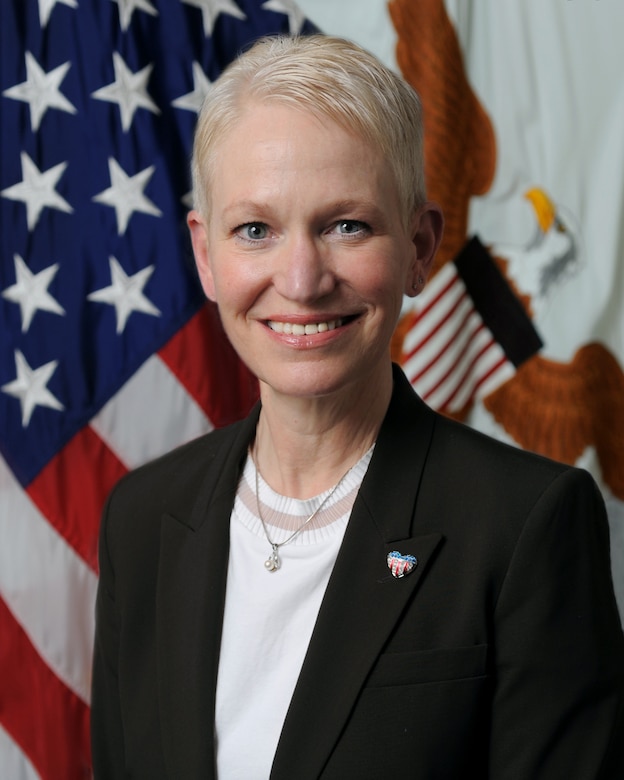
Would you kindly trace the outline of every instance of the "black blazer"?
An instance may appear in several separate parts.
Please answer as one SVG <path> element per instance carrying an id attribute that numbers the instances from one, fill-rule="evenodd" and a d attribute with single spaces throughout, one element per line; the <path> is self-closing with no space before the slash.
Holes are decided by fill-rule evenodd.
<path id="1" fill-rule="evenodd" d="M 500 780 L 624 779 L 624 644 L 610 577 L 608 530 L 601 497 L 588 474 L 501 444 L 432 412 L 417 398 L 403 374 L 395 368 L 395 390 L 332 574 L 282 732 L 271 775 L 272 780 L 376 780 L 391 775 L 422 780 L 470 776 Z M 92 707 L 92 744 L 96 779 L 209 780 L 215 777 L 214 704 L 227 569 L 229 520 L 240 474 L 258 417 L 258 409 L 245 421 L 207 435 L 126 476 L 109 497 L 102 524 Z M 415 571 L 401 579 L 392 578 L 386 563 L 387 552 L 395 550 L 417 556 Z"/>

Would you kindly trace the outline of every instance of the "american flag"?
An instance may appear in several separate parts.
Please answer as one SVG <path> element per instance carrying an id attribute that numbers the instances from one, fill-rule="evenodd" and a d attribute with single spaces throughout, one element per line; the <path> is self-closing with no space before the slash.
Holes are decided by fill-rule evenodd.
<path id="1" fill-rule="evenodd" d="M 277 32 L 306 33 L 313 29 L 291 0 L 1 0 L 0 11 L 0 777 L 7 780 L 69 780 L 91 776 L 88 725 L 94 600 L 97 580 L 96 540 L 102 503 L 111 487 L 127 470 L 195 436 L 244 415 L 257 396 L 256 383 L 238 361 L 223 337 L 216 311 L 206 303 L 196 279 L 184 219 L 189 203 L 188 165 L 196 114 L 207 88 L 238 51 L 260 35 Z"/>
<path id="2" fill-rule="evenodd" d="M 514 375 L 517 367 L 541 349 L 542 342 L 530 318 L 487 250 L 476 236 L 468 241 L 454 261 L 444 264 L 426 286 L 402 324 L 405 334 L 402 346 L 401 364 L 412 385 L 427 404 L 440 412 L 460 416 L 476 400 L 487 396 Z"/>

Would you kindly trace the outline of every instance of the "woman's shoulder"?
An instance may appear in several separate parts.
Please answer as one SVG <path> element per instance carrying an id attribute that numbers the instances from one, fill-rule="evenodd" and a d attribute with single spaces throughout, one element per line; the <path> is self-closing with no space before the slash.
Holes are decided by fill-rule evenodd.
<path id="1" fill-rule="evenodd" d="M 243 440 L 248 421 L 240 421 L 224 428 L 214 430 L 188 442 L 165 454 L 129 472 L 116 483 L 108 498 L 104 513 L 111 523 L 115 517 L 136 518 L 135 524 L 143 517 L 152 517 L 156 514 L 185 512 L 190 511 L 197 496 L 206 482 L 217 471 L 221 471 L 224 464 L 238 447 L 243 455 L 247 451 Z"/>
<path id="2" fill-rule="evenodd" d="M 462 464 L 461 471 L 479 471 L 492 474 L 498 474 L 502 480 L 507 476 L 514 480 L 531 477 L 549 481 L 569 472 L 576 474 L 587 474 L 582 470 L 572 465 L 557 461 L 543 454 L 526 450 L 512 442 L 503 441 L 463 423 L 436 413 L 435 433 L 432 444 L 435 451 L 451 463 L 458 462 Z"/>
<path id="3" fill-rule="evenodd" d="M 168 482 L 180 474 L 189 480 L 199 473 L 204 473 L 206 468 L 215 457 L 236 438 L 238 432 L 243 424 L 242 420 L 224 428 L 216 429 L 191 440 L 134 469 L 122 478 L 119 484 L 129 489 L 147 482 L 159 482 L 164 479 Z"/>
<path id="4" fill-rule="evenodd" d="M 395 395 L 394 415 L 402 424 L 393 423 L 393 433 L 402 439 L 403 452 L 409 448 L 409 441 L 426 435 L 428 439 L 426 460 L 452 480 L 454 476 L 472 481 L 474 487 L 485 482 L 528 482 L 548 483 L 568 471 L 574 474 L 582 471 L 537 453 L 527 451 L 516 445 L 499 440 L 464 423 L 433 410 L 421 400 L 400 374 Z"/>
<path id="5" fill-rule="evenodd" d="M 491 437 L 462 423 L 437 415 L 429 454 L 432 473 L 443 474 L 442 482 L 450 495 L 462 495 L 475 506 L 495 508 L 509 518 L 515 517 L 520 522 L 538 507 L 552 512 L 557 505 L 585 507 L 588 514 L 604 516 L 604 503 L 597 484 L 589 472 L 572 464 L 566 464 Z"/>

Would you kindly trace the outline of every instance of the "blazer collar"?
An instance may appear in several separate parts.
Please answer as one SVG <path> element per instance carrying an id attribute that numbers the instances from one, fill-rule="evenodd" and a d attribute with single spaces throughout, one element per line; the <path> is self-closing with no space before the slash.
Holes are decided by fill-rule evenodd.
<path id="1" fill-rule="evenodd" d="M 161 522 L 161 554 L 157 592 L 158 686 L 167 777 L 198 777 L 215 780 L 214 714 L 221 631 L 225 597 L 229 543 L 229 520 L 248 446 L 253 437 L 259 412 L 258 405 L 247 419 L 227 431 L 216 432 L 208 442 L 216 436 L 219 443 L 207 460 L 206 475 L 189 515 L 176 516 L 164 515 Z"/>
<path id="2" fill-rule="evenodd" d="M 367 676 L 407 603 L 417 588 L 442 538 L 437 534 L 418 536 L 416 500 L 436 416 L 418 399 L 402 372 L 395 366 L 393 396 L 379 434 L 371 463 L 363 482 L 325 596 L 283 728 L 271 775 L 272 780 L 312 780 L 321 774 Z M 229 520 L 242 466 L 256 427 L 260 406 L 230 434 L 225 431 L 189 517 L 163 516 L 161 534 L 161 555 L 157 601 L 158 680 L 167 774 L 172 777 L 215 778 L 214 709 L 229 546 Z M 419 563 L 413 573 L 397 581 L 389 572 L 385 558 L 392 549 L 416 555 Z"/>
<path id="3" fill-rule="evenodd" d="M 441 534 L 419 535 L 415 510 L 418 491 L 434 426 L 435 416 L 417 397 L 401 371 L 395 367 L 395 385 L 392 400 L 378 437 L 373 457 L 354 506 L 345 537 L 324 598 L 302 669 L 283 728 L 270 780 L 310 780 L 320 777 L 366 678 L 409 600 L 413 596 L 442 540 Z M 396 580 L 387 568 L 387 554 L 394 549 L 415 555 L 419 563 L 409 576 Z"/>

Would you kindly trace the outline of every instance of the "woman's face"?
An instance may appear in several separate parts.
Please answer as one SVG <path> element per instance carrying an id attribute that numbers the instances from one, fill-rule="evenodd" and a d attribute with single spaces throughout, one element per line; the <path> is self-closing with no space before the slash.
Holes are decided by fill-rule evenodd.
<path id="1" fill-rule="evenodd" d="M 278 393 L 300 397 L 321 396 L 344 390 L 357 394 L 388 373 L 390 340 L 399 315 L 404 293 L 412 294 L 412 284 L 427 272 L 412 235 L 416 228 L 404 228 L 395 184 L 386 162 L 374 148 L 330 121 L 321 121 L 308 113 L 277 104 L 252 103 L 231 133 L 220 142 L 210 186 L 211 213 L 205 222 L 195 211 L 188 217 L 200 276 L 207 296 L 217 302 L 225 329 L 236 351 L 260 380 Z"/>

